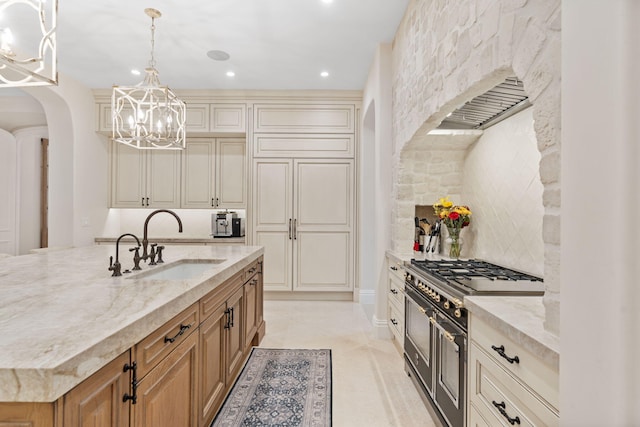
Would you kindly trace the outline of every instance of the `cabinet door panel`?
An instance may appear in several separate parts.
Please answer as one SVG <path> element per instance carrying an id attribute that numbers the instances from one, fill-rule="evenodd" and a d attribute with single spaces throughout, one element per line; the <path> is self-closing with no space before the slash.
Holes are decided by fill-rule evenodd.
<path id="1" fill-rule="evenodd" d="M 294 190 L 294 214 L 295 220 L 293 273 L 294 290 L 319 291 L 351 291 L 354 285 L 353 258 L 353 226 L 354 204 L 353 160 L 296 160 L 295 165 Z"/>
<path id="2" fill-rule="evenodd" d="M 245 348 L 249 347 L 252 343 L 254 337 L 257 330 L 257 291 L 258 281 L 257 274 L 244 284 L 244 299 L 245 325 L 244 344 Z"/>
<path id="3" fill-rule="evenodd" d="M 198 379 L 197 375 L 198 357 L 198 334 L 192 334 L 182 343 L 148 374 L 140 380 L 137 392 L 138 400 L 136 405 L 132 405 L 133 411 L 133 426 L 138 427 L 198 427 L 197 405 Z"/>
<path id="4" fill-rule="evenodd" d="M 247 174 L 246 165 L 246 144 L 244 139 L 219 139 L 217 143 L 216 193 L 219 200 L 219 208 L 246 208 L 246 178 Z"/>
<path id="5" fill-rule="evenodd" d="M 287 291 L 292 290 L 291 276 L 292 268 L 292 244 L 288 232 L 266 231 L 262 232 L 258 231 L 255 235 L 255 244 L 264 247 L 264 254 L 265 264 L 269 266 L 266 270 L 263 276 L 264 289 L 267 291 Z"/>
<path id="6" fill-rule="evenodd" d="M 301 291 L 340 291 L 351 290 L 353 287 L 352 278 L 351 240 L 349 232 L 298 232 L 297 234 L 294 270 L 294 290 Z"/>
<path id="7" fill-rule="evenodd" d="M 221 405 L 225 396 L 225 386 L 226 382 L 225 373 L 226 369 L 224 348 L 226 335 L 224 327 L 226 323 L 226 303 L 222 303 L 215 311 L 200 327 L 200 350 L 201 360 L 200 379 L 201 383 L 200 390 L 200 426 L 208 426 L 211 422 L 216 412 Z"/>
<path id="8" fill-rule="evenodd" d="M 256 167 L 254 175 L 254 187 L 255 231 L 269 230 L 276 231 L 287 231 L 289 226 L 289 220 L 292 219 L 292 162 L 288 160 L 268 161 L 264 159 L 256 163 Z"/>
<path id="9" fill-rule="evenodd" d="M 63 413 L 64 426 L 93 427 L 121 427 L 129 424 L 130 402 L 123 402 L 123 397 L 126 393 L 130 393 L 129 386 L 130 373 L 124 373 L 123 366 L 130 363 L 130 354 L 128 350 L 99 371 L 77 386 L 64 396 Z"/>
<path id="10" fill-rule="evenodd" d="M 227 384 L 230 385 L 235 378 L 242 366 L 244 351 L 244 308 L 243 293 L 244 291 L 241 287 L 227 302 L 227 308 L 231 310 L 231 320 L 227 335 L 226 348 L 226 366 L 227 364 L 226 376 Z"/>
<path id="11" fill-rule="evenodd" d="M 183 153 L 182 184 L 182 191 L 181 202 L 183 208 L 211 208 L 215 205 L 212 200 L 214 197 L 214 172 L 215 144 L 214 140 L 206 140 L 189 140 Z"/>
<path id="12" fill-rule="evenodd" d="M 179 189 L 180 187 L 180 151 L 176 150 L 152 151 L 147 152 L 147 181 L 146 186 L 149 199 L 149 207 L 177 208 L 180 207 Z"/>
<path id="13" fill-rule="evenodd" d="M 306 226 L 321 227 L 330 227 L 334 228 L 337 226 L 350 227 L 353 202 L 352 161 L 339 162 L 333 161 L 318 162 L 308 161 L 297 161 L 296 165 L 294 210 L 298 228 L 301 232 Z"/>
<path id="14" fill-rule="evenodd" d="M 137 208 L 143 207 L 142 197 L 146 197 L 144 185 L 144 166 L 145 152 L 125 145 L 120 143 L 111 142 L 111 207 L 124 208 L 132 207 Z"/>

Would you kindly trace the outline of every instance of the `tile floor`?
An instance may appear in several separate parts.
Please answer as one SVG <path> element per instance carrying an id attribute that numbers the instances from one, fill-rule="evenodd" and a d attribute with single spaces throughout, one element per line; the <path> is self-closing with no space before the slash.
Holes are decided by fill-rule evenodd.
<path id="1" fill-rule="evenodd" d="M 370 427 L 432 427 L 436 427 L 411 381 L 404 371 L 402 357 L 391 341 L 376 338 L 363 306 L 351 302 L 304 301 L 265 301 L 266 334 L 260 347 L 273 348 L 328 348 L 332 350 L 333 381 L 333 427 L 365 426 Z"/>

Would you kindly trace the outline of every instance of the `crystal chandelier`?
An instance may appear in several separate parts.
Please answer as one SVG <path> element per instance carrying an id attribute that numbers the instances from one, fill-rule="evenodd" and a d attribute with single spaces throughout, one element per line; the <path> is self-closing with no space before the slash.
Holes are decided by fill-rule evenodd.
<path id="1" fill-rule="evenodd" d="M 161 13 L 157 9 L 148 8 L 144 11 L 151 19 L 151 56 L 144 80 L 136 86 L 113 86 L 112 101 L 113 140 L 140 149 L 185 149 L 185 134 L 186 106 L 167 86 L 161 86 L 155 66 L 154 51 L 154 43 L 155 19 L 161 17 Z"/>
<path id="2" fill-rule="evenodd" d="M 17 87 L 47 85 L 57 85 L 57 62 L 56 35 L 58 0 L 0 0 L 0 87 Z"/>

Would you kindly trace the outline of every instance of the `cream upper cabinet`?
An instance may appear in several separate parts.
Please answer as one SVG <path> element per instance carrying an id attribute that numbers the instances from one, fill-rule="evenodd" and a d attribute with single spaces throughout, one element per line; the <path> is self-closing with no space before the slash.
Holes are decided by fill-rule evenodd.
<path id="1" fill-rule="evenodd" d="M 261 159 L 254 162 L 254 243 L 265 247 L 265 263 L 270 267 L 264 271 L 264 290 L 271 291 L 352 291 L 354 286 L 354 182 L 353 160 L 289 159 Z"/>
<path id="2" fill-rule="evenodd" d="M 161 151 L 147 150 L 141 150 L 111 141 L 111 207 L 126 208 L 154 207 L 171 208 L 178 208 L 180 204 L 180 150 L 165 150 Z"/>
<path id="3" fill-rule="evenodd" d="M 211 103 L 187 102 L 186 109 L 186 131 L 188 135 L 193 134 L 201 134 L 203 135 L 217 133 L 246 133 L 246 103 Z M 101 133 L 111 135 L 112 131 L 112 122 L 111 103 L 102 102 L 96 105 L 97 123 L 97 130 Z"/>
<path id="4" fill-rule="evenodd" d="M 355 108 L 353 104 L 324 104 L 315 103 L 311 104 L 254 104 L 254 133 L 315 133 L 319 134 L 336 133 L 353 134 L 355 124 Z"/>
<path id="5" fill-rule="evenodd" d="M 246 144 L 244 138 L 219 138 L 215 139 L 199 138 L 194 138 L 187 141 L 187 146 L 182 155 L 182 184 L 181 207 L 186 208 L 246 208 Z"/>
<path id="6" fill-rule="evenodd" d="M 216 132 L 242 133 L 246 132 L 246 104 L 210 104 L 210 132 Z"/>

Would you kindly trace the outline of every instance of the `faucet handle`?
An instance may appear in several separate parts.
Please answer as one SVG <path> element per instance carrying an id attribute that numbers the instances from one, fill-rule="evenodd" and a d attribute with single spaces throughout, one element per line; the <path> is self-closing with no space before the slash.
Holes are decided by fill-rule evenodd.
<path id="1" fill-rule="evenodd" d="M 108 268 L 108 270 L 113 272 L 111 277 L 117 277 L 122 275 L 121 272 L 121 265 L 117 260 L 114 264 L 113 261 L 113 256 L 110 256 L 110 265 Z"/>
<path id="2" fill-rule="evenodd" d="M 139 252 L 140 246 L 135 247 L 131 248 L 128 250 L 131 252 L 135 251 L 134 254 L 133 258 L 134 262 L 134 266 L 132 269 L 133 271 L 140 270 L 141 270 L 141 268 L 139 264 L 141 259 Z"/>
<path id="3" fill-rule="evenodd" d="M 166 246 L 160 245 L 158 246 L 157 247 L 157 255 L 158 259 L 157 260 L 157 264 L 164 263 L 163 259 L 162 258 L 162 252 L 165 247 Z"/>
<path id="4" fill-rule="evenodd" d="M 157 253 L 156 251 L 157 243 L 155 243 L 150 245 L 151 249 L 150 253 L 149 254 L 150 261 L 149 265 L 156 265 L 157 263 L 155 260 L 156 255 Z"/>

